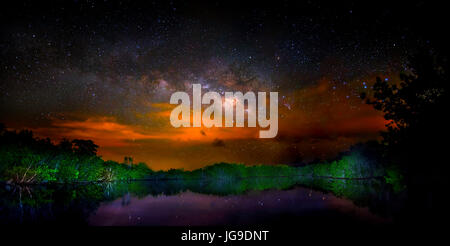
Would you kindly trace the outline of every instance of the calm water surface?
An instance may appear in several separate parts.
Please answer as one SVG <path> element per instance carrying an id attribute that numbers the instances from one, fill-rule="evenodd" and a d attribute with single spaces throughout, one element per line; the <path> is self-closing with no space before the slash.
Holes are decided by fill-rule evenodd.
<path id="1" fill-rule="evenodd" d="M 244 180 L 216 181 L 183 180 L 167 181 L 145 181 L 79 185 L 39 185 L 26 187 L 10 186 L 0 186 L 0 224 L 84 225 L 105 226 L 133 226 L 137 225 L 164 226 L 209 225 L 265 225 L 308 222 L 339 223 L 345 222 L 371 224 L 381 224 L 392 223 L 398 202 L 398 195 L 394 193 L 389 185 L 379 180 L 335 180 L 304 178 L 256 178 Z"/>
<path id="2" fill-rule="evenodd" d="M 369 223 L 386 223 L 391 220 L 372 214 L 367 207 L 358 207 L 352 201 L 302 187 L 298 187 L 291 190 L 250 191 L 248 194 L 223 196 L 201 194 L 188 191 L 175 195 L 167 195 L 147 196 L 143 198 L 139 198 L 128 195 L 110 202 L 104 202 L 88 219 L 90 225 L 111 226 L 150 225 L 154 226 L 221 225 L 263 224 L 288 216 L 298 217 L 311 216 L 351 217 Z"/>

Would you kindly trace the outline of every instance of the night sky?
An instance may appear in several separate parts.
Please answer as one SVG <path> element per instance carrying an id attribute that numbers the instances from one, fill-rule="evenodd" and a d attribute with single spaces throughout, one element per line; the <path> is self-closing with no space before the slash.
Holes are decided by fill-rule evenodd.
<path id="1" fill-rule="evenodd" d="M 397 83 L 399 72 L 408 71 L 407 59 L 417 48 L 439 42 L 439 37 L 428 34 L 442 24 L 440 12 L 434 12 L 434 18 L 424 14 L 437 6 L 420 2 L 393 3 L 380 1 L 369 3 L 324 3 L 276 1 L 273 6 L 255 2 L 244 4 L 240 2 L 177 2 L 79 1 L 60 1 L 50 2 L 27 1 L 1 7 L 0 63 L 0 120 L 10 129 L 32 129 L 38 137 L 49 137 L 58 142 L 62 137 L 92 139 L 100 146 L 99 153 L 104 159 L 123 160 L 123 156 L 132 156 L 134 160 L 146 162 L 152 169 L 186 168 L 190 170 L 220 161 L 253 164 L 298 163 L 330 158 L 358 142 L 375 139 L 386 123 L 381 114 L 360 100 L 359 93 L 369 91 L 377 76 L 391 83 Z M 259 139 L 256 128 L 173 128 L 170 124 L 169 115 L 173 106 L 169 104 L 170 95 L 177 90 L 191 93 L 193 83 L 201 83 L 204 91 L 279 91 L 279 135 L 273 139 Z"/>

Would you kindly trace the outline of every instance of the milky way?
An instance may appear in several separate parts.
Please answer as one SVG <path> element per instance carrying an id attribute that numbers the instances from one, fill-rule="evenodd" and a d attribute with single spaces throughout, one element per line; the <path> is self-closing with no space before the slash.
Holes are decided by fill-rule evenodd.
<path id="1" fill-rule="evenodd" d="M 354 3 L 339 5 L 286 2 L 276 7 L 253 4 L 215 2 L 190 4 L 183 2 L 151 3 L 143 4 L 125 1 L 81 1 L 49 3 L 27 2 L 2 8 L 1 50 L 0 121 L 14 129 L 31 128 L 41 137 L 93 138 L 101 146 L 100 153 L 107 158 L 119 159 L 126 155 L 132 155 L 156 168 L 184 167 L 189 169 L 216 161 L 234 161 L 252 164 L 259 163 L 295 162 L 307 159 L 327 157 L 327 152 L 338 152 L 363 139 L 373 139 L 384 123 L 381 117 L 359 99 L 360 93 L 369 90 L 376 76 L 395 82 L 399 72 L 407 70 L 406 59 L 420 43 L 431 42 L 411 30 L 406 21 L 395 16 L 405 8 L 400 5 L 386 10 L 383 6 L 365 6 Z M 224 91 L 280 91 L 281 114 L 280 137 L 270 142 L 261 142 L 254 139 L 252 132 L 225 132 L 217 130 L 189 132 L 169 128 L 167 112 L 170 94 L 175 91 L 189 91 L 194 83 L 201 83 L 204 90 Z M 411 18 L 421 9 L 421 5 L 410 5 Z M 185 160 L 188 155 L 193 157 L 187 165 Z"/>

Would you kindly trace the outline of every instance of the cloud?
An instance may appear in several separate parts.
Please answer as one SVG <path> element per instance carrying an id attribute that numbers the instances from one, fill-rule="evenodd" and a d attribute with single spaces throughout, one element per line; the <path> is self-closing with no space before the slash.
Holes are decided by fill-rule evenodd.
<path id="1" fill-rule="evenodd" d="M 385 121 L 380 113 L 364 103 L 348 89 L 340 88 L 334 90 L 327 79 L 322 79 L 319 84 L 282 94 L 279 106 L 279 133 L 276 139 L 258 139 L 259 128 L 238 127 L 224 128 L 192 128 L 175 128 L 171 126 L 169 116 L 175 105 L 163 102 L 148 104 L 148 112 L 135 114 L 136 121 L 132 124 L 117 117 L 67 114 L 68 120 L 51 119 L 49 126 L 32 128 L 38 136 L 60 139 L 64 137 L 90 139 L 100 146 L 99 152 L 105 159 L 122 160 L 124 156 L 132 156 L 137 161 L 145 161 L 152 169 L 184 168 L 188 170 L 223 161 L 250 164 L 258 164 L 297 163 L 301 161 L 310 161 L 317 158 L 326 159 L 336 155 L 341 151 L 348 149 L 351 145 L 359 142 L 377 138 L 379 131 L 385 129 Z M 283 105 L 287 103 L 289 107 Z"/>
<path id="2" fill-rule="evenodd" d="M 212 145 L 216 147 L 224 147 L 225 145 L 224 141 L 220 139 L 216 138 L 213 142 Z"/>

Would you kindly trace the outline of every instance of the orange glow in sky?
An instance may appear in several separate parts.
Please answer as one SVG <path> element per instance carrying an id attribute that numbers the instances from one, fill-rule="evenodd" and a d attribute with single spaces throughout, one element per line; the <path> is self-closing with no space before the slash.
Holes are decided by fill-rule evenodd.
<path id="1" fill-rule="evenodd" d="M 59 139 L 63 137 L 86 139 L 91 139 L 100 146 L 99 153 L 105 159 L 111 159 L 122 162 L 124 156 L 134 156 L 135 163 L 139 161 L 146 162 L 152 169 L 164 169 L 177 168 L 192 169 L 223 161 L 251 164 L 264 164 L 293 163 L 320 158 L 327 158 L 347 149 L 353 144 L 359 142 L 377 138 L 378 132 L 384 129 L 386 122 L 380 113 L 376 111 L 369 105 L 364 104 L 359 97 L 354 95 L 349 98 L 349 90 L 344 88 L 334 90 L 325 79 L 316 85 L 283 94 L 291 98 L 289 102 L 279 101 L 279 131 L 277 137 L 273 139 L 258 139 L 258 128 L 239 127 L 225 128 L 182 128 L 175 128 L 170 125 L 169 114 L 176 105 L 162 102 L 149 104 L 154 110 L 147 114 L 136 114 L 136 118 L 152 121 L 148 124 L 130 124 L 109 116 L 90 116 L 83 120 L 53 120 L 49 126 L 32 128 L 36 135 Z"/>

